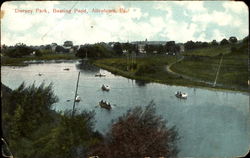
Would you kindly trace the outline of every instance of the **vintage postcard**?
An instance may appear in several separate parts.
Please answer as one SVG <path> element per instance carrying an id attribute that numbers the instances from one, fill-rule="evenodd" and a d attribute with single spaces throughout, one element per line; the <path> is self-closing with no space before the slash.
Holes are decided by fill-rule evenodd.
<path id="1" fill-rule="evenodd" d="M 236 157 L 246 156 L 249 151 L 250 140 L 249 103 L 249 14 L 248 6 L 243 2 L 239 1 L 6 1 L 1 6 L 1 86 L 2 134 L 1 140 L 3 144 L 1 151 L 2 156 L 18 158 L 141 158 L 193 157 L 195 158 Z"/>

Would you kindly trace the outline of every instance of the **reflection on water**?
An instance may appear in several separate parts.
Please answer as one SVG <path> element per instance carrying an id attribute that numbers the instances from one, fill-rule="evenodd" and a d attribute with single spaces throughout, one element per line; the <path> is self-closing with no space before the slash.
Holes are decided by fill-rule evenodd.
<path id="1" fill-rule="evenodd" d="M 77 69 L 86 73 L 98 73 L 100 70 L 100 68 L 95 66 L 90 63 L 88 62 L 90 61 L 84 60 L 80 60 L 82 61 L 78 61 L 80 62 L 76 64 L 76 67 Z"/>
<path id="2" fill-rule="evenodd" d="M 143 86 L 147 86 L 145 85 L 149 83 L 149 82 L 141 80 L 135 80 L 136 85 L 138 85 L 139 87 Z"/>
<path id="3" fill-rule="evenodd" d="M 1 74 L 2 82 L 13 89 L 18 87 L 24 81 L 28 84 L 34 83 L 38 85 L 43 81 L 47 84 L 54 83 L 54 92 L 59 98 L 59 102 L 54 104 L 54 108 L 59 111 L 72 108 L 77 77 L 79 69 L 81 73 L 79 83 L 78 94 L 82 100 L 76 104 L 76 109 L 80 110 L 94 110 L 96 114 L 96 129 L 103 133 L 107 132 L 108 128 L 113 120 L 122 115 L 129 109 L 135 106 L 146 106 L 152 99 L 156 103 L 158 114 L 162 115 L 168 122 L 168 126 L 176 125 L 181 137 L 179 144 L 180 151 L 179 156 L 184 157 L 234 157 L 244 155 L 248 150 L 249 142 L 250 138 L 249 133 L 249 95 L 240 93 L 223 91 L 214 91 L 203 89 L 178 86 L 171 86 L 153 83 L 146 83 L 139 81 L 134 81 L 120 76 L 116 76 L 106 71 L 93 66 L 88 63 L 73 62 L 75 63 L 56 63 L 34 64 L 24 67 L 2 67 Z M 111 103 L 112 110 L 108 111 L 99 107 L 98 104 L 100 100 L 105 100 Z M 188 93 L 188 98 L 185 100 L 176 98 L 174 94 L 177 90 Z M 110 85 L 110 92 L 105 92 L 101 90 L 101 84 Z M 105 73 L 106 77 L 95 77 L 96 72 Z M 66 72 L 64 68 L 70 68 Z M 38 73 L 44 74 L 39 77 Z"/>

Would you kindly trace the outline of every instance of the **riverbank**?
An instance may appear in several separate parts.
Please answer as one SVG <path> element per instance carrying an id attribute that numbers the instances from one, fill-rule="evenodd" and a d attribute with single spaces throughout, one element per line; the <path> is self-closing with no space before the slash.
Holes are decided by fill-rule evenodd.
<path id="1" fill-rule="evenodd" d="M 210 48 L 195 50 L 185 57 L 182 61 L 177 64 L 173 65 L 171 68 L 174 72 L 185 75 L 205 81 L 210 83 L 217 84 L 221 85 L 230 89 L 242 91 L 248 91 L 248 83 L 249 77 L 248 79 L 249 74 L 248 69 L 248 47 L 247 43 L 240 43 L 232 46 L 231 47 L 227 46 L 222 46 L 218 47 Z"/>
<path id="2" fill-rule="evenodd" d="M 175 75 L 166 71 L 166 65 L 170 65 L 176 62 L 180 57 L 166 56 L 164 57 L 149 57 L 137 59 L 133 63 L 127 64 L 128 62 L 126 58 L 101 59 L 93 61 L 93 64 L 104 69 L 109 71 L 115 74 L 132 79 L 141 80 L 148 82 L 153 82 L 171 85 L 177 85 L 191 87 L 205 88 L 213 90 L 228 90 L 233 91 L 248 92 L 248 88 L 236 87 L 225 85 L 219 84 L 215 86 L 208 84 L 204 81 L 205 82 L 196 82 L 196 80 L 192 80 L 188 79 L 181 75 Z M 194 69 L 193 74 L 200 73 L 195 70 Z"/>
<path id="3" fill-rule="evenodd" d="M 5 56 L 1 56 L 1 66 L 26 66 L 29 64 L 25 61 L 29 61 L 38 60 L 36 61 L 43 60 L 74 60 L 79 59 L 77 56 L 76 58 L 74 54 L 45 54 L 41 56 L 29 56 L 18 58 L 13 58 Z"/>

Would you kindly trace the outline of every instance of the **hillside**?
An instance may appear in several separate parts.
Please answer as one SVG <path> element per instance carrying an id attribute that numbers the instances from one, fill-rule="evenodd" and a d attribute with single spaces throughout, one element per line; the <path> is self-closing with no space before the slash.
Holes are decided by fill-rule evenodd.
<path id="1" fill-rule="evenodd" d="M 215 80 L 218 68 L 219 68 L 220 60 L 222 60 L 221 63 L 220 70 L 218 74 L 216 85 L 220 85 L 222 87 L 233 89 L 247 89 L 248 71 L 248 55 L 247 51 L 248 47 L 247 43 L 239 43 L 234 45 L 220 46 L 215 47 L 211 48 L 205 48 L 193 50 L 185 53 L 185 59 L 178 63 L 174 65 L 171 69 L 176 72 L 206 81 L 210 82 L 214 82 Z"/>

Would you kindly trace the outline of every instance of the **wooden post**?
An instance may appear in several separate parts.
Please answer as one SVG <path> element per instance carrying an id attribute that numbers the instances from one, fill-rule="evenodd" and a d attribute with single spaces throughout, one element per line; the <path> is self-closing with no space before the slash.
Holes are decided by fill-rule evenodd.
<path id="1" fill-rule="evenodd" d="M 80 75 L 80 71 L 79 70 L 78 77 L 76 87 L 76 89 L 74 99 L 72 113 L 72 117 L 73 117 L 75 110 L 75 105 L 76 99 L 78 88 L 79 79 Z"/>

